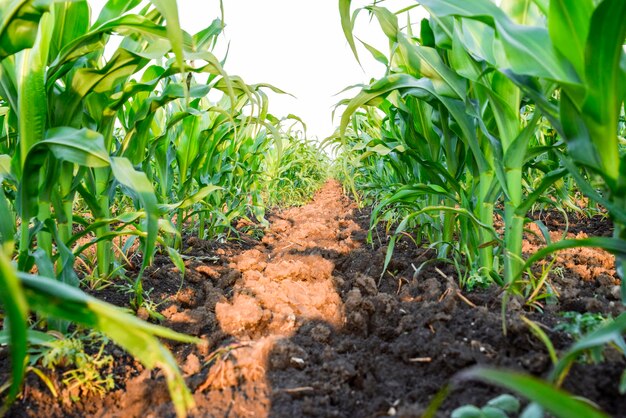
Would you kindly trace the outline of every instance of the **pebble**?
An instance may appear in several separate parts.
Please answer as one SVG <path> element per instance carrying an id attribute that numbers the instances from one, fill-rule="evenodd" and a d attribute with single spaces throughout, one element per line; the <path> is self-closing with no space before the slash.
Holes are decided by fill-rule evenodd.
<path id="1" fill-rule="evenodd" d="M 611 287 L 611 296 L 615 298 L 616 299 L 621 299 L 621 287 L 618 285 Z"/>

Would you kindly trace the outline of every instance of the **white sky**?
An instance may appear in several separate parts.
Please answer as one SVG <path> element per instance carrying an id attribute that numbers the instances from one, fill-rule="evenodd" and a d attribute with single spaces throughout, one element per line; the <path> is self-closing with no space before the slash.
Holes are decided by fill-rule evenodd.
<path id="1" fill-rule="evenodd" d="M 302 118 L 307 125 L 309 137 L 325 138 L 331 134 L 340 117 L 340 111 L 335 116 L 335 122 L 331 120 L 332 107 L 340 98 L 332 96 L 348 86 L 359 83 L 367 83 L 374 77 L 381 77 L 384 73 L 384 66 L 374 60 L 364 48 L 360 47 L 359 54 L 363 69 L 357 63 L 346 41 L 341 28 L 337 0 L 224 0 L 226 29 L 220 45 L 225 48 L 230 43 L 230 51 L 224 68 L 229 74 L 241 76 L 247 84 L 267 82 L 297 97 L 270 94 L 270 112 L 279 117 L 292 113 Z M 219 2 L 215 0 L 177 0 L 182 28 L 192 34 L 208 26 L 214 18 L 219 17 Z M 355 32 L 358 37 L 387 53 L 388 44 L 378 24 L 369 22 L 364 11 Z M 394 10 L 415 2 L 395 0 L 388 5 Z M 105 0 L 91 0 L 95 16 Z M 363 0 L 354 0 L 353 8 L 371 3 Z M 219 58 L 224 57 L 219 46 L 216 52 Z"/>

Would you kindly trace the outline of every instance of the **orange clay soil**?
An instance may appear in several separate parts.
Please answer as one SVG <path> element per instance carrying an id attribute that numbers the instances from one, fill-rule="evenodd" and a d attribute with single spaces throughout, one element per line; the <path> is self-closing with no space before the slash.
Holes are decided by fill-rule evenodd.
<path id="1" fill-rule="evenodd" d="M 247 237 L 237 244 L 219 244 L 189 237 L 183 252 L 188 269 L 184 280 L 165 256 L 157 256 L 154 266 L 147 272 L 144 284 L 168 327 L 200 337 L 206 342 L 199 346 L 168 343 L 178 360 L 197 405 L 191 417 L 331 417 L 420 416 L 438 390 L 460 371 L 479 363 L 520 370 L 545 377 L 551 369 L 549 354 L 520 319 L 520 314 L 542 323 L 557 350 L 564 350 L 573 343 L 568 335 L 553 330 L 561 311 L 598 312 L 615 315 L 622 312 L 615 289 L 617 283 L 610 256 L 594 250 L 564 252 L 557 261 L 560 268 L 549 279 L 562 298 L 546 306 L 542 315 L 513 300 L 506 316 L 508 335 L 501 334 L 500 289 L 464 293 L 458 288 L 455 270 L 448 264 L 430 263 L 416 275 L 414 267 L 435 256 L 432 251 L 418 248 L 407 240 L 399 241 L 388 272 L 380 280 L 386 247 L 385 231 L 377 230 L 374 245 L 365 243 L 370 213 L 359 211 L 351 200 L 345 197 L 338 182 L 328 182 L 308 205 L 272 213 L 271 226 L 260 242 Z M 56 400 L 34 374 L 29 373 L 23 397 L 8 413 L 13 417 L 169 417 L 174 415 L 162 372 L 147 370 L 110 343 L 107 352 L 115 357 L 116 389 L 103 397 L 64 390 L 52 372 L 62 396 Z M 607 353 L 606 362 L 598 365 L 575 364 L 564 384 L 565 389 L 589 398 L 615 417 L 626 410 L 626 399 L 616 391 L 620 373 L 626 366 L 623 356 Z M 473 382 L 463 382 L 449 395 L 438 416 L 448 416 L 453 408 L 470 403 L 481 405 L 503 392 L 496 388 Z M 94 295 L 123 306 L 129 297 L 110 287 Z M 9 374 L 6 349 L 0 352 L 0 377 L 4 382 Z M 609 233 L 610 223 L 595 219 L 593 235 Z M 542 243 L 529 235 L 523 249 L 533 253 Z M 557 239 L 560 226 L 546 222 Z M 587 234 L 583 218 L 575 232 Z M 71 394 L 80 396 L 79 402 L 63 401 Z M 147 312 L 141 309 L 139 315 L 147 319 Z"/>
<path id="2" fill-rule="evenodd" d="M 198 404 L 208 413 L 215 412 L 215 404 L 211 401 L 212 393 L 226 391 L 232 394 L 233 414 L 248 416 L 263 416 L 269 414 L 271 389 L 267 379 L 267 366 L 270 353 L 275 350 L 285 350 L 286 357 L 282 360 L 295 367 L 304 367 L 306 356 L 291 348 L 285 341 L 294 334 L 303 323 L 317 320 L 326 324 L 317 326 L 316 336 L 323 341 L 343 325 L 344 313 L 343 304 L 333 281 L 334 263 L 323 257 L 322 253 L 334 252 L 345 255 L 361 245 L 350 238 L 352 232 L 360 228 L 355 222 L 344 218 L 352 214 L 354 207 L 347 199 L 341 197 L 339 184 L 332 183 L 319 192 L 314 202 L 302 208 L 293 208 L 274 215 L 272 226 L 260 244 L 233 257 L 229 267 L 241 275 L 233 288 L 230 300 L 222 300 L 215 305 L 215 317 L 222 330 L 235 338 L 227 353 L 210 368 L 207 378 L 197 389 Z M 338 212 L 345 216 L 336 216 Z"/>

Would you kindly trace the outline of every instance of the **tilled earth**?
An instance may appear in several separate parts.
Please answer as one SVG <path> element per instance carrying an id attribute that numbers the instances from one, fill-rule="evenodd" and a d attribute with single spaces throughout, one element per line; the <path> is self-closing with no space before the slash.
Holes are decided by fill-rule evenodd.
<path id="1" fill-rule="evenodd" d="M 501 294 L 498 289 L 466 293 L 458 289 L 455 270 L 444 264 L 431 263 L 418 271 L 417 267 L 436 255 L 405 240 L 399 243 L 388 270 L 381 278 L 386 242 L 366 243 L 369 213 L 359 211 L 335 182 L 329 182 L 308 205 L 273 213 L 270 227 L 260 242 L 249 238 L 237 244 L 225 245 L 189 238 L 184 253 L 188 269 L 184 279 L 166 257 L 158 257 L 143 284 L 165 319 L 163 325 L 200 337 L 206 342 L 199 346 L 170 343 L 197 403 L 191 417 L 370 417 L 387 416 L 420 417 L 434 395 L 460 371 L 477 364 L 521 370 L 544 377 L 552 367 L 547 350 L 520 319 L 521 315 L 543 324 L 557 350 L 564 350 L 572 344 L 570 336 L 553 330 L 561 311 L 596 312 L 616 316 L 622 311 L 611 257 L 598 250 L 576 250 L 560 254 L 550 281 L 560 296 L 559 301 L 544 305 L 542 315 L 515 300 L 509 301 L 506 318 L 507 334 L 502 333 Z M 75 416 L 112 417 L 174 417 L 164 378 L 159 371 L 149 371 L 114 347 L 108 348 L 116 358 L 116 389 L 102 398 L 85 396 L 73 403 L 52 398 L 46 386 L 30 373 L 23 398 L 10 409 L 9 416 L 48 417 Z M 626 397 L 618 393 L 618 382 L 626 363 L 616 352 L 607 351 L 604 364 L 575 364 L 564 384 L 565 389 L 592 400 L 614 417 L 626 417 Z M 457 382 L 437 416 L 449 416 L 452 409 L 465 404 L 480 405 L 502 393 L 500 389 L 471 381 Z M 609 221 L 581 218 L 570 228 L 577 236 L 610 234 Z M 125 304 L 119 293 L 108 289 L 95 295 L 118 304 Z M 556 240 L 562 235 L 560 219 L 545 219 Z M 542 240 L 529 235 L 524 248 L 528 253 L 536 251 Z M 6 352 L 0 352 L 0 378 L 7 373 Z"/>

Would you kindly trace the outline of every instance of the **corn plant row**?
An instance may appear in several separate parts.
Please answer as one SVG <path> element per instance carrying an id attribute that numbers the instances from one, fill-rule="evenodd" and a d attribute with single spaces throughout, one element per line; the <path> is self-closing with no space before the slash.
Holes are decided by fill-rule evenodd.
<path id="1" fill-rule="evenodd" d="M 28 342 L 38 332 L 28 326 L 31 310 L 47 320 L 49 328 L 66 332 L 71 321 L 104 332 L 147 366 L 163 368 L 178 416 L 182 416 L 194 403 L 174 360 L 156 337 L 194 343 L 198 340 L 148 323 L 79 291 L 79 279 L 91 278 L 132 280 L 132 307 L 139 308 L 145 300 L 141 277 L 157 251 L 166 251 L 184 274 L 180 250 L 184 233 L 194 233 L 203 238 L 230 235 L 234 219 L 248 217 L 263 221 L 265 204 L 262 196 L 281 194 L 281 187 L 291 187 L 310 173 L 295 171 L 284 174 L 313 152 L 308 144 L 293 135 L 278 118 L 268 114 L 267 90 L 283 93 L 269 84 L 249 85 L 237 76 L 228 75 L 213 52 L 225 24 L 218 18 L 205 29 L 191 36 L 180 28 L 175 0 L 109 0 L 92 24 L 88 1 L 22 0 L 0 0 L 0 303 L 5 314 L 1 340 L 10 340 L 12 382 L 0 415 L 18 394 L 24 377 Z M 126 277 L 125 253 L 138 241 L 142 253 L 141 264 L 133 279 Z M 308 165 L 318 174 L 317 185 L 324 174 L 322 158 Z M 114 34 L 122 40 L 116 48 L 110 41 Z M 265 172 L 275 166 L 270 180 Z"/>
<path id="2" fill-rule="evenodd" d="M 532 263 L 557 250 L 581 246 L 601 247 L 616 255 L 617 269 L 621 276 L 626 255 L 625 163 L 623 148 L 623 120 L 626 91 L 626 3 L 620 0 L 532 1 L 504 0 L 497 5 L 490 0 L 423 0 L 396 13 L 375 4 L 352 12 L 350 0 L 338 1 L 344 33 L 358 60 L 353 26 L 360 13 L 370 13 L 390 42 L 389 57 L 366 43 L 365 48 L 387 67 L 385 76 L 364 87 L 353 97 L 337 104 L 345 108 L 337 134 L 328 140 L 338 147 L 349 187 L 362 190 L 365 197 L 377 204 L 372 216 L 372 226 L 381 221 L 397 225 L 388 249 L 388 263 L 397 237 L 408 231 L 437 250 L 440 260 L 455 260 L 463 276 L 498 282 L 511 292 L 524 293 L 524 275 Z M 615 224 L 615 237 L 566 240 L 551 244 L 546 231 L 547 247 L 524 261 L 522 242 L 527 213 L 536 203 L 552 204 L 549 194 L 563 200 L 565 205 L 574 206 L 570 198 L 573 188 L 604 207 Z M 623 319 L 610 324 L 611 336 L 624 351 Z M 411 8 L 423 6 L 431 16 L 416 23 L 410 19 Z M 622 281 L 622 299 L 626 305 L 626 282 Z M 507 378 L 492 378 L 482 377 L 503 384 Z M 493 221 L 502 218 L 503 233 Z"/>
<path id="3" fill-rule="evenodd" d="M 289 115 L 281 120 L 274 119 L 274 123 L 278 126 L 284 127 L 283 133 L 266 154 L 263 171 L 265 184 L 264 200 L 269 207 L 280 205 L 285 206 L 304 204 L 329 176 L 330 160 L 326 154 L 320 151 L 321 146 L 306 137 L 306 124 L 299 118 L 293 115 Z"/>
<path id="4" fill-rule="evenodd" d="M 373 55 L 387 64 L 387 75 L 364 88 L 356 97 L 339 103 L 345 107 L 339 132 L 333 140 L 349 152 L 358 154 L 362 183 L 378 187 L 379 210 L 395 202 L 414 207 L 411 216 L 401 218 L 403 223 L 427 219 L 434 221 L 435 233 L 425 233 L 431 242 L 436 241 L 443 257 L 455 236 L 462 240 L 461 249 L 478 256 L 480 272 L 510 284 L 520 277 L 524 263 L 520 249 L 526 212 L 549 191 L 567 198 L 566 180 L 573 178 L 581 191 L 606 207 L 616 224 L 616 239 L 592 241 L 617 252 L 624 210 L 620 209 L 618 120 L 623 109 L 624 23 L 606 10 L 616 6 L 610 0 L 577 17 L 587 29 L 580 43 L 582 62 L 572 63 L 563 51 L 572 47 L 562 39 L 572 8 L 541 8 L 531 2 L 506 1 L 499 7 L 488 1 L 461 7 L 454 1 L 434 2 L 422 1 L 433 17 L 419 22 L 419 36 L 414 35 L 411 21 L 401 30 L 397 14 L 373 5 L 364 9 L 377 18 L 391 45 L 390 59 L 378 51 Z M 350 44 L 355 48 L 352 27 L 359 10 L 350 16 L 350 1 L 341 1 L 342 21 Z M 498 203 L 503 207 L 504 234 L 500 238 L 494 229 L 493 221 Z M 597 40 L 594 24 L 614 28 L 611 42 Z M 604 58 L 604 72 L 612 76 L 596 77 L 598 61 L 584 52 L 585 48 Z M 503 273 L 495 265 L 498 253 L 502 254 Z M 548 47 L 528 49 L 542 43 Z M 547 14 L 549 27 L 542 26 Z"/>

